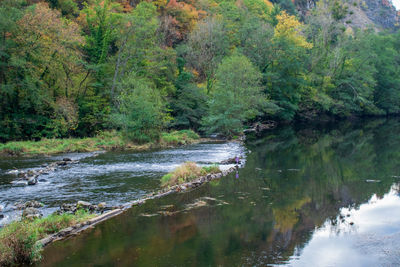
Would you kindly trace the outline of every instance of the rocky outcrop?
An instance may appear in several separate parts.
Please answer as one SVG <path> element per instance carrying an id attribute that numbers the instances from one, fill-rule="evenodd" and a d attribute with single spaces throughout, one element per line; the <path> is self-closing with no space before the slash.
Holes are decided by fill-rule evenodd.
<path id="1" fill-rule="evenodd" d="M 390 0 L 364 0 L 362 4 L 361 3 L 361 8 L 365 13 L 370 20 L 375 24 L 380 26 L 386 29 L 391 29 L 396 27 L 399 21 L 398 13 Z"/>
<path id="2" fill-rule="evenodd" d="M 378 29 L 394 29 L 398 27 L 399 19 L 399 15 L 391 1 L 392 0 L 328 0 L 332 3 L 336 1 L 347 10 L 346 15 L 340 20 L 346 25 L 355 28 L 364 28 L 372 26 Z M 315 8 L 318 1 L 329 1 L 327 0 L 295 0 L 294 2 L 300 16 L 305 20 L 310 14 L 311 10 Z"/>

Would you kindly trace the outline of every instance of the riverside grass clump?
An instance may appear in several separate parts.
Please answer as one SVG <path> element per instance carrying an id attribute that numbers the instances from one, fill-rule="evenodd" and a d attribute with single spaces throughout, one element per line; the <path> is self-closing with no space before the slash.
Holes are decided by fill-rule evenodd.
<path id="1" fill-rule="evenodd" d="M 162 134 L 159 140 L 143 144 L 138 144 L 126 138 L 119 131 L 105 131 L 100 133 L 94 137 L 84 138 L 52 139 L 43 139 L 39 141 L 16 141 L 3 144 L 0 143 L 0 154 L 13 156 L 24 155 L 53 154 L 59 153 L 82 152 L 90 152 L 102 150 L 123 150 L 127 149 L 136 150 L 144 150 L 156 147 L 164 148 L 163 147 L 183 145 L 194 143 L 200 139 L 198 135 L 191 130 L 181 130 Z"/>
<path id="2" fill-rule="evenodd" d="M 221 171 L 218 165 L 214 165 L 202 167 L 197 166 L 197 164 L 193 162 L 186 162 L 171 172 L 165 175 L 161 179 L 161 183 L 163 187 L 171 186 L 191 181 L 198 177 L 210 174 L 220 173 Z"/>
<path id="3" fill-rule="evenodd" d="M 19 266 L 23 264 L 30 264 L 41 260 L 42 246 L 36 242 L 48 235 L 56 233 L 63 229 L 85 221 L 96 216 L 84 210 L 79 210 L 74 214 L 63 214 L 61 215 L 53 214 L 47 217 L 33 220 L 24 220 L 13 222 L 0 229 L 0 266 Z"/>

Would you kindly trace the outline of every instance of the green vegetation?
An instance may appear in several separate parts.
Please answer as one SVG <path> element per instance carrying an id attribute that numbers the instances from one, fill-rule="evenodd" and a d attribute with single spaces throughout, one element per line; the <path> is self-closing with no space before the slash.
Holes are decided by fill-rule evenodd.
<path id="1" fill-rule="evenodd" d="M 318 119 L 321 115 L 337 118 L 400 114 L 400 76 L 399 57 L 400 33 L 352 28 L 349 8 L 354 1 L 337 0 L 333 1 L 319 0 L 314 10 L 299 20 L 295 5 L 304 5 L 305 1 L 275 0 L 248 0 L 170 1 L 84 0 L 2 0 L 0 6 L 0 141 L 29 140 L 96 137 L 99 132 L 116 130 L 127 143 L 144 144 L 158 142 L 165 131 L 189 129 L 204 133 L 218 132 L 230 137 L 239 134 L 243 128 L 257 121 L 272 120 L 278 121 L 311 120 Z M 27 148 L 10 145 L 6 148 L 9 153 L 19 153 Z M 121 146 L 118 137 L 115 144 L 101 144 L 97 146 Z M 71 151 L 91 149 L 72 146 Z"/>
<path id="2" fill-rule="evenodd" d="M 123 134 L 115 131 L 107 132 L 103 132 L 94 137 L 86 138 L 53 139 L 43 139 L 40 141 L 16 141 L 3 144 L 0 143 L 0 154 L 9 155 L 25 155 L 48 154 L 71 152 L 90 152 L 102 150 L 145 150 L 153 148 L 160 148 L 172 146 L 176 146 L 190 144 L 198 141 L 199 137 L 196 133 L 190 130 L 183 130 L 167 133 L 162 133 L 160 138 L 156 141 L 140 144 L 135 143 L 124 137 Z"/>
<path id="3" fill-rule="evenodd" d="M 218 165 L 216 165 L 201 167 L 197 166 L 195 162 L 186 162 L 171 172 L 165 175 L 161 178 L 161 182 L 162 186 L 166 187 L 167 186 L 171 186 L 191 181 L 201 176 L 209 174 L 213 174 L 221 172 Z"/>
<path id="4" fill-rule="evenodd" d="M 69 214 L 65 214 L 59 215 L 53 214 L 47 217 L 33 220 L 23 220 L 14 222 L 0 229 L 0 266 L 13 266 L 16 264 L 31 263 L 40 260 L 42 247 L 36 242 L 39 240 L 49 235 L 57 232 L 63 229 L 85 221 L 95 216 L 83 210 L 78 210 L 75 215 Z"/>

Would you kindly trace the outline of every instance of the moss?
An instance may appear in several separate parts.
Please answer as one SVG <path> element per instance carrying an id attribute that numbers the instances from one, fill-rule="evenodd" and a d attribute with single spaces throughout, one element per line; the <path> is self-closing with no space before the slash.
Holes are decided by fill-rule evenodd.
<path id="1" fill-rule="evenodd" d="M 213 173 L 217 173 L 221 172 L 218 165 L 214 165 L 205 167 L 201 167 L 197 166 L 195 162 L 186 162 L 161 178 L 161 184 L 163 187 L 176 185 L 182 183 L 189 182 L 201 176 Z"/>
<path id="2" fill-rule="evenodd" d="M 42 247 L 36 243 L 37 241 L 47 236 L 47 235 L 55 233 L 65 228 L 87 220 L 95 216 L 83 210 L 79 210 L 75 215 L 67 214 L 58 215 L 54 214 L 44 218 L 37 219 L 32 221 L 28 220 L 23 220 L 14 222 L 0 229 L 0 266 L 12 266 L 24 264 L 30 264 L 39 260 L 40 260 Z"/>

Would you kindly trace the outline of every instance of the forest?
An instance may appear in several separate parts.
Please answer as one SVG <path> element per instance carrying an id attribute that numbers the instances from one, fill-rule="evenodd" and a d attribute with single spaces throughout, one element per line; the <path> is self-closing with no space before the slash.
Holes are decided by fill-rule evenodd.
<path id="1" fill-rule="evenodd" d="M 271 120 L 282 122 L 319 120 L 323 118 L 344 118 L 356 116 L 384 116 L 400 114 L 400 32 L 393 30 L 378 30 L 373 27 L 356 28 L 346 17 L 349 5 L 358 5 L 357 1 L 321 0 L 307 16 L 299 16 L 291 0 L 183 0 L 161 0 L 143 1 L 109 0 L 1 0 L 0 5 L 0 141 L 23 140 L 38 140 L 46 138 L 88 137 L 110 130 L 120 131 L 127 138 L 138 143 L 143 143 L 158 139 L 163 131 L 174 129 L 191 129 L 204 134 L 218 133 L 232 138 L 253 122 Z"/>

